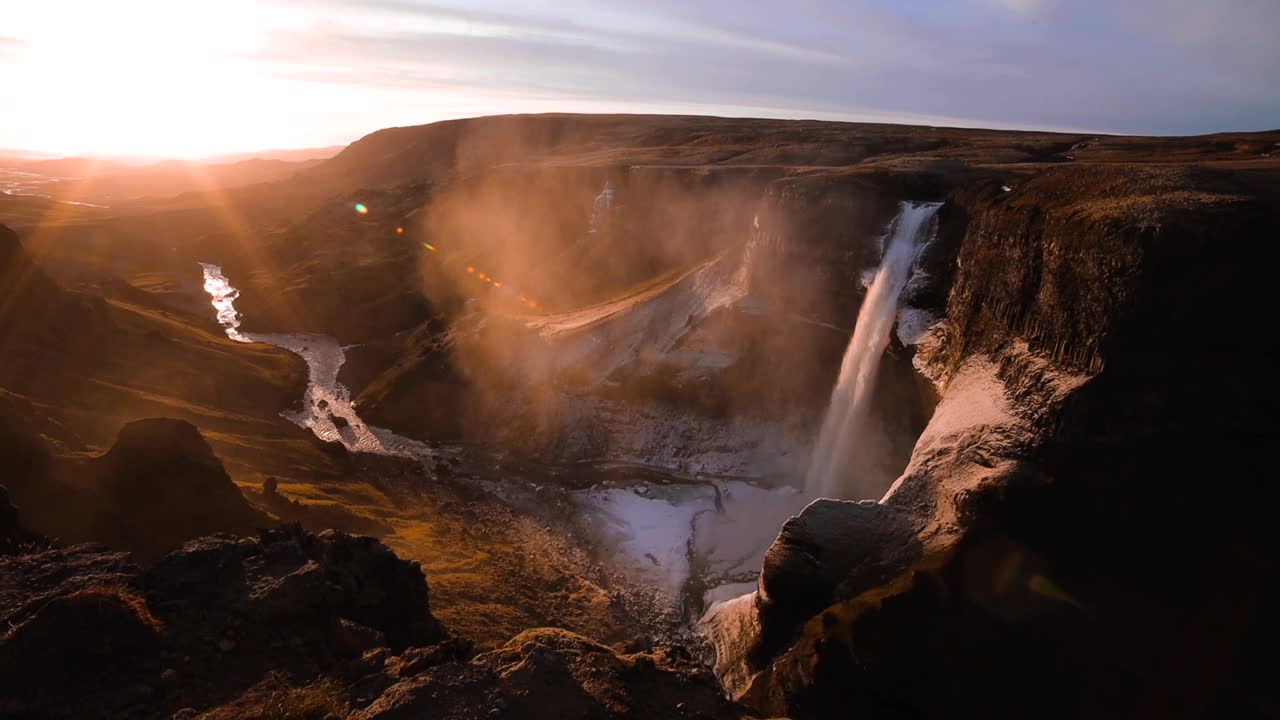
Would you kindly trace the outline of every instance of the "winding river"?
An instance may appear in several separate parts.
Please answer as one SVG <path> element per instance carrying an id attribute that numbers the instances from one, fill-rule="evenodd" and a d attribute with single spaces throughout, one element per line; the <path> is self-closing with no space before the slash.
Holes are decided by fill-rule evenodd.
<path id="1" fill-rule="evenodd" d="M 228 337 L 239 342 L 269 344 L 289 351 L 301 357 L 308 365 L 309 379 L 299 411 L 284 411 L 283 416 L 304 428 L 309 429 L 320 439 L 329 442 L 340 442 L 350 451 L 426 460 L 435 457 L 434 451 L 424 443 L 397 435 L 389 430 L 370 426 L 361 421 L 351 401 L 349 390 L 338 381 L 338 374 L 345 360 L 344 348 L 334 339 L 326 335 L 266 333 L 244 333 L 240 331 L 240 316 L 234 305 L 240 293 L 224 275 L 220 266 L 200 262 L 204 275 L 204 289 L 210 295 L 219 322 L 225 329 Z"/>
<path id="2" fill-rule="evenodd" d="M 737 479 L 660 483 L 636 479 L 634 483 L 602 485 L 572 493 L 579 512 L 576 520 L 594 541 L 601 556 L 634 582 L 661 591 L 687 620 L 694 621 L 702 610 L 752 590 L 765 553 L 783 522 L 801 509 L 807 499 L 794 487 L 769 488 Z M 309 378 L 300 410 L 283 412 L 283 416 L 328 442 L 339 441 L 350 451 L 427 461 L 452 452 L 363 423 L 351 401 L 349 390 L 337 380 L 345 358 L 344 348 L 331 336 L 308 334 L 248 333 L 240 331 L 240 316 L 234 305 L 239 293 L 217 264 L 203 263 L 204 288 L 228 337 L 239 342 L 269 344 L 295 353 L 308 364 Z"/>

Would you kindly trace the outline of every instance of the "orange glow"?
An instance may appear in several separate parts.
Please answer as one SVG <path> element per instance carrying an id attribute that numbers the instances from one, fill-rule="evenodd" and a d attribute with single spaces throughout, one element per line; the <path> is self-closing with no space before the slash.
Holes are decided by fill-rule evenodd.
<path id="1" fill-rule="evenodd" d="M 497 281 L 494 281 L 493 283 L 495 287 L 500 288 L 502 287 L 502 283 Z"/>
<path id="2" fill-rule="evenodd" d="M 486 280 L 487 278 L 485 273 L 481 272 L 478 276 L 481 280 Z"/>
<path id="3" fill-rule="evenodd" d="M 396 227 L 395 232 L 398 234 L 403 234 L 404 232 L 404 228 L 400 226 Z"/>
<path id="4" fill-rule="evenodd" d="M 466 273 L 472 274 L 475 272 L 475 268 L 470 266 L 469 265 L 466 269 Z"/>
<path id="5" fill-rule="evenodd" d="M 287 138 L 290 122 L 247 111 L 248 107 L 270 107 L 291 90 L 289 84 L 267 76 L 246 56 L 269 46 L 270 33 L 281 14 L 254 0 L 228 0 L 216 3 L 167 2 L 163 0 L 130 0 L 124 3 L 42 2 L 5 4 L 2 36 L 20 38 L 15 51 L 0 53 L 17 66 L 5 64 L 6 97 L 40 98 L 41 113 L 6 118 L 6 130 L 22 134 L 24 146 L 72 154 L 90 152 L 163 157 L 196 157 L 214 153 L 273 146 Z M 95 113 L 90 123 L 83 120 L 84 107 L 121 108 L 128 111 Z"/>

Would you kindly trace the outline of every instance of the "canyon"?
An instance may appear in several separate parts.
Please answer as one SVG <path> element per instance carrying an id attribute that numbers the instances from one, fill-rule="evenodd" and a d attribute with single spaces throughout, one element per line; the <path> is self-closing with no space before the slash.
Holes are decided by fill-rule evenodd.
<path id="1" fill-rule="evenodd" d="M 376 131 L 331 157 L 217 184 L 100 208 L 29 195 L 0 195 L 0 606 L 0 716 L 255 717 L 269 697 L 297 717 L 824 717 L 1054 716 L 1267 717 L 1278 702 L 1267 659 L 1277 634 L 1265 456 L 1275 392 L 1265 337 L 1280 215 L 1280 132 L 1161 138 L 675 116 L 496 116 Z"/>

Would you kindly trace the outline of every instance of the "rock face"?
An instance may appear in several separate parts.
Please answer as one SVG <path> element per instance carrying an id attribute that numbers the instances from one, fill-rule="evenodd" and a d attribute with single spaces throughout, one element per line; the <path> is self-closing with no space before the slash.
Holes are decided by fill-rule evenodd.
<path id="1" fill-rule="evenodd" d="M 681 650 L 665 648 L 625 655 L 566 631 L 547 629 L 526 631 L 500 649 L 474 658 L 469 642 L 449 635 L 431 613 L 427 582 L 417 564 L 402 561 L 376 540 L 329 531 L 315 536 L 294 525 L 244 539 L 218 535 L 194 540 L 144 571 L 124 555 L 91 544 L 0 559 L 0 675 L 0 713 L 32 718 L 95 717 L 166 718 L 209 711 L 208 717 L 246 717 L 471 718 L 492 715 L 521 718 L 741 717 L 742 709 L 723 699 L 713 675 Z"/>
<path id="2" fill-rule="evenodd" d="M 979 184 L 953 194 L 936 244 L 921 255 L 931 274 L 905 300 L 946 316 L 915 349 L 917 366 L 938 382 L 942 398 L 904 473 L 880 507 L 815 502 L 788 525 L 768 555 L 757 594 L 725 606 L 709 624 L 720 651 L 718 667 L 734 695 L 766 713 L 825 718 L 855 712 L 871 717 L 966 715 L 1077 717 L 1097 712 L 1133 715 L 1142 707 L 1168 718 L 1250 714 L 1274 702 L 1274 688 L 1256 672 L 1278 635 L 1277 622 L 1262 609 L 1274 601 L 1274 584 L 1257 580 L 1275 573 L 1262 516 L 1275 494 L 1261 484 L 1228 480 L 1259 476 L 1274 392 L 1258 387 L 1266 353 L 1251 338 L 1265 324 L 1266 279 L 1278 256 L 1268 238 L 1280 223 L 1280 184 L 1273 175 L 1181 166 L 1071 166 L 1045 171 L 1011 189 Z M 894 532 L 875 537 L 889 517 Z"/>

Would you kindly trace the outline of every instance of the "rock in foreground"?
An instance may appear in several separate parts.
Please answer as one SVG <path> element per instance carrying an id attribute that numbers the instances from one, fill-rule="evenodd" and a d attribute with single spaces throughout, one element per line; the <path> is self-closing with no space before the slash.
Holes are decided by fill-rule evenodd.
<path id="1" fill-rule="evenodd" d="M 712 674 L 677 648 L 625 655 L 563 630 L 526 631 L 499 650 L 472 659 L 471 643 L 450 635 L 431 613 L 426 578 L 417 564 L 401 560 L 377 540 L 333 531 L 311 535 L 295 525 L 245 538 L 217 535 L 194 540 L 144 571 L 127 555 L 90 544 L 0 558 L 0 674 L 0 715 L 39 718 L 86 717 L 326 718 L 474 717 L 557 718 L 741 717 L 738 707 L 725 700 Z"/>

